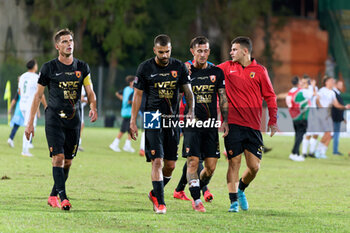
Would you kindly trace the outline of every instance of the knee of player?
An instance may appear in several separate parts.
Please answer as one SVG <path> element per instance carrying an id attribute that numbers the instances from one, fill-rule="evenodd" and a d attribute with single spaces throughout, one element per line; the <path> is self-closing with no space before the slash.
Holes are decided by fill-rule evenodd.
<path id="1" fill-rule="evenodd" d="M 164 169 L 166 169 L 168 171 L 173 171 L 175 169 L 176 163 L 174 162 L 169 162 L 165 164 L 164 165 Z"/>
<path id="2" fill-rule="evenodd" d="M 187 162 L 188 160 L 187 165 L 188 167 L 193 168 L 197 168 L 199 163 L 199 161 L 198 157 L 193 156 L 189 156 Z"/>
<path id="3" fill-rule="evenodd" d="M 216 166 L 214 165 L 206 167 L 207 172 L 208 176 L 213 176 Z"/>
<path id="4" fill-rule="evenodd" d="M 161 158 L 157 158 L 153 160 L 152 165 L 153 168 L 159 168 L 157 169 L 162 168 L 162 159 Z"/>
<path id="5" fill-rule="evenodd" d="M 248 166 L 248 167 L 252 172 L 253 173 L 257 173 L 258 172 L 260 168 L 260 164 L 258 162 L 257 164 L 251 165 Z"/>
<path id="6" fill-rule="evenodd" d="M 64 156 L 56 155 L 57 156 L 53 156 L 52 161 L 52 165 L 55 167 L 64 167 Z"/>
<path id="7" fill-rule="evenodd" d="M 72 164 L 72 160 L 70 160 L 66 159 L 65 161 L 64 159 L 64 168 L 66 169 L 70 168 L 71 164 Z"/>
<path id="8" fill-rule="evenodd" d="M 229 166 L 233 168 L 240 168 L 241 164 L 241 161 L 236 160 L 232 159 L 230 159 L 229 162 Z"/>

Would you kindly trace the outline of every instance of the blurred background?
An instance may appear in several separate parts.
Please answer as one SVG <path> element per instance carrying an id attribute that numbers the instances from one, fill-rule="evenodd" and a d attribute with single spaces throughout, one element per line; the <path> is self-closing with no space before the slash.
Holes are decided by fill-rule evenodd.
<path id="1" fill-rule="evenodd" d="M 0 123 L 7 123 L 7 102 L 3 98 L 6 82 L 11 81 L 12 99 L 17 90 L 17 77 L 26 71 L 25 63 L 32 58 L 36 58 L 40 66 L 45 62 L 58 56 L 52 41 L 53 33 L 59 29 L 68 27 L 75 32 L 75 57 L 88 62 L 91 68 L 94 88 L 98 98 L 99 121 L 95 126 L 102 126 L 106 118 L 114 118 L 117 125 L 121 103 L 115 96 L 115 92 L 126 86 L 125 77 L 130 74 L 135 74 L 138 64 L 153 56 L 153 40 L 156 35 L 164 33 L 171 37 L 173 49 L 172 56 L 183 61 L 191 59 L 189 44 L 192 38 L 199 35 L 205 35 L 210 39 L 211 45 L 210 61 L 217 64 L 229 59 L 230 41 L 235 37 L 241 35 L 250 36 L 253 40 L 253 56 L 268 69 L 276 94 L 287 92 L 291 87 L 290 79 L 294 76 L 307 74 L 318 82 L 319 87 L 323 75 L 327 74 L 343 80 L 348 88 L 350 84 L 350 1 L 341 0 L 172 0 L 5 0 L 0 1 Z M 346 102 L 350 103 L 350 88 L 343 95 Z M 284 100 L 278 100 L 279 107 L 285 107 Z"/>

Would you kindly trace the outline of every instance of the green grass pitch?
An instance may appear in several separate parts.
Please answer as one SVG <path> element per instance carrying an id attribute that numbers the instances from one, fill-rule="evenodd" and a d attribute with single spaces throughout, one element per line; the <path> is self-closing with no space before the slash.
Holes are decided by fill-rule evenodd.
<path id="1" fill-rule="evenodd" d="M 185 159 L 179 158 L 173 177 L 165 189 L 165 200 L 167 204 L 167 215 L 155 215 L 146 194 L 151 190 L 150 165 L 136 153 L 132 154 L 123 152 L 117 153 L 110 150 L 108 146 L 112 142 L 118 131 L 117 129 L 94 128 L 85 128 L 83 135 L 84 152 L 79 152 L 73 163 L 67 183 L 67 192 L 73 207 L 69 213 L 49 207 L 46 202 L 53 184 L 51 162 L 48 153 L 43 127 L 38 127 L 34 140 L 35 148 L 31 150 L 35 157 L 27 158 L 20 156 L 23 127 L 18 132 L 15 139 L 15 148 L 9 148 L 6 142 L 11 129 L 5 125 L 0 125 L 0 177 L 6 176 L 10 179 L 0 179 L 0 232 L 123 232 L 127 231 L 140 232 L 350 232 L 350 159 L 347 155 L 343 157 L 334 157 L 328 149 L 329 159 L 325 160 L 308 159 L 303 163 L 292 162 L 288 158 L 293 141 L 292 137 L 277 136 L 272 138 L 264 136 L 265 144 L 274 149 L 263 156 L 262 165 L 257 177 L 246 191 L 250 207 L 248 212 L 228 213 L 229 203 L 226 181 L 227 162 L 223 156 L 219 161 L 217 168 L 209 187 L 214 196 L 213 203 L 204 203 L 207 213 L 198 213 L 193 211 L 190 202 L 173 199 L 172 194 L 180 177 Z M 340 143 L 340 151 L 349 152 L 350 138 L 341 138 Z M 138 148 L 139 141 L 133 143 L 133 148 Z M 245 167 L 243 159 L 241 168 Z M 221 149 L 223 144 L 221 138 Z"/>

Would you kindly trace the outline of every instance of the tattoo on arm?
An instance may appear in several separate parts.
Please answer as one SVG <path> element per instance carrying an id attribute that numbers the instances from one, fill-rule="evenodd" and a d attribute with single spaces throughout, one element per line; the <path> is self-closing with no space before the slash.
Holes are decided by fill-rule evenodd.
<path id="1" fill-rule="evenodd" d="M 194 96 L 192 91 L 191 86 L 190 84 L 186 84 L 182 86 L 183 88 L 184 93 L 186 101 L 186 102 L 188 105 L 189 109 L 193 109 L 194 107 Z"/>
<path id="2" fill-rule="evenodd" d="M 218 89 L 219 97 L 219 104 L 221 112 L 223 119 L 224 122 L 227 122 L 228 120 L 228 103 L 225 88 L 220 88 Z"/>

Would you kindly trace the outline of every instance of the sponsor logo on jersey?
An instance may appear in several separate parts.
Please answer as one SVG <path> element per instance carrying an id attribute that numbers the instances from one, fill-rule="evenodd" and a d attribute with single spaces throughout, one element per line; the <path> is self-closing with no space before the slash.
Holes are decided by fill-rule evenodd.
<path id="1" fill-rule="evenodd" d="M 210 79 L 212 83 L 213 81 L 213 84 L 216 80 L 216 76 L 214 75 L 210 75 Z"/>
<path id="2" fill-rule="evenodd" d="M 249 76 L 251 77 L 249 78 L 254 78 L 255 76 L 255 72 L 251 72 Z"/>
<path id="3" fill-rule="evenodd" d="M 75 71 L 75 74 L 77 78 L 80 78 L 81 76 L 81 71 Z"/>
<path id="4" fill-rule="evenodd" d="M 178 72 L 176 71 L 171 71 L 171 75 L 175 78 L 177 78 L 178 74 Z"/>

